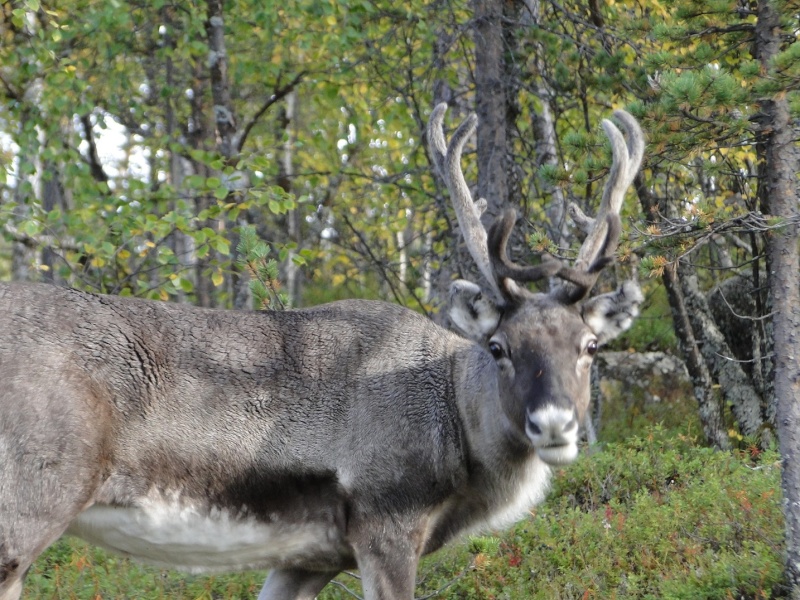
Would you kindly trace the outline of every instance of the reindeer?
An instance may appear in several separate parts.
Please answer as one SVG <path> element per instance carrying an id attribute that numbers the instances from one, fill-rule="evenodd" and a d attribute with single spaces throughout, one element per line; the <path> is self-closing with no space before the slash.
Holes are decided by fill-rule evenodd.
<path id="1" fill-rule="evenodd" d="M 599 346 L 630 326 L 643 296 L 634 282 L 625 282 L 617 291 L 585 300 L 603 267 L 612 260 L 620 232 L 619 209 L 643 156 L 643 135 L 634 118 L 617 110 L 629 140 L 609 121 L 602 123 L 612 144 L 613 164 L 597 219 L 581 218 L 591 229 L 572 268 L 548 259 L 533 267 L 510 261 L 505 250 L 517 216 L 506 210 L 486 232 L 479 219 L 483 202 L 473 202 L 460 166 L 462 147 L 477 125 L 474 114 L 461 124 L 447 147 L 442 127 L 446 105 L 438 105 L 429 121 L 430 152 L 452 196 L 461 230 L 488 286 L 461 280 L 451 284 L 449 315 L 462 337 L 409 310 L 384 302 L 348 300 L 302 310 L 275 312 L 232 312 L 85 293 L 46 285 L 10 284 L 0 286 L 0 600 L 19 599 L 26 571 L 43 550 L 66 532 L 138 560 L 196 573 L 271 568 L 259 600 L 311 599 L 343 569 L 359 568 L 367 600 L 412 599 L 418 560 L 461 534 L 510 525 L 545 496 L 552 467 L 569 464 L 578 454 L 578 431 L 589 402 L 591 361 Z M 557 284 L 550 293 L 531 293 L 521 284 L 548 278 Z"/>

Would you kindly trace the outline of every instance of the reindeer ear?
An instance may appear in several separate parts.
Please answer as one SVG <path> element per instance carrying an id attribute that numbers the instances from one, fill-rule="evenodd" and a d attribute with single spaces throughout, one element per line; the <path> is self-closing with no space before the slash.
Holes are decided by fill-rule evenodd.
<path id="1" fill-rule="evenodd" d="M 451 284 L 449 292 L 449 316 L 458 329 L 464 333 L 466 337 L 478 342 L 484 341 L 486 337 L 495 331 L 499 323 L 502 313 L 491 299 L 483 293 L 479 286 L 466 280 L 457 280 Z"/>
<path id="2" fill-rule="evenodd" d="M 598 338 L 598 343 L 603 344 L 613 339 L 630 327 L 634 319 L 639 313 L 639 306 L 644 300 L 643 294 L 635 281 L 630 280 L 623 283 L 616 291 L 594 297 L 584 303 L 581 310 L 584 322 L 590 327 Z"/>

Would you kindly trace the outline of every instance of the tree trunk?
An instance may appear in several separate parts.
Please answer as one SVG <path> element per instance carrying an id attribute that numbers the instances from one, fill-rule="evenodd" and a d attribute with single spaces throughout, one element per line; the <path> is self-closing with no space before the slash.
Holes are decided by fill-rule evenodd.
<path id="1" fill-rule="evenodd" d="M 797 177 L 800 165 L 796 141 L 798 132 L 793 127 L 787 95 L 783 94 L 760 102 L 766 118 L 762 131 L 763 154 L 765 159 L 765 176 L 761 198 L 766 213 L 785 220 L 785 226 L 770 233 L 767 240 L 768 268 L 773 317 L 773 338 L 774 386 L 778 435 L 783 464 L 782 473 L 786 537 L 786 579 L 792 598 L 800 600 L 800 292 L 800 258 L 798 254 L 799 228 Z M 779 12 L 775 1 L 763 0 L 758 4 L 758 19 L 756 27 L 756 57 L 760 60 L 763 72 L 769 73 L 772 60 L 780 50 L 782 35 Z"/>
<path id="2" fill-rule="evenodd" d="M 29 200 L 33 195 L 26 189 L 28 184 L 35 191 L 35 183 L 33 175 L 35 170 L 28 167 L 35 159 L 29 148 L 21 144 L 18 159 L 19 173 L 14 190 L 13 199 L 15 205 L 13 211 L 14 217 L 13 222 L 18 225 L 31 215 Z M 11 266 L 12 280 L 17 281 L 28 281 L 34 279 L 35 275 L 30 268 L 35 259 L 35 250 L 21 240 L 14 240 L 12 244 Z M 19 131 L 23 133 L 30 117 L 30 112 L 28 108 L 23 108 L 20 115 Z"/>
<path id="3" fill-rule="evenodd" d="M 202 99 L 204 91 L 202 81 L 207 78 L 201 69 L 207 66 L 212 100 L 214 145 L 216 149 L 229 165 L 237 152 L 235 136 L 236 132 L 236 121 L 232 106 L 228 77 L 228 60 L 224 34 L 224 0 L 207 0 L 206 5 L 207 19 L 205 25 L 208 54 L 207 60 L 195 63 L 196 83 L 191 103 L 193 124 L 197 127 L 189 138 L 194 149 L 203 147 L 211 133 L 210 128 L 205 127 L 206 117 L 204 113 Z M 197 259 L 195 291 L 198 305 L 205 307 L 213 307 L 219 304 L 209 272 L 210 266 L 214 260 L 215 251 L 212 250 L 206 257 Z M 208 208 L 214 201 L 208 194 L 196 197 L 196 210 L 199 212 Z M 230 229 L 225 220 L 214 220 L 199 224 L 220 231 Z M 212 174 L 206 165 L 195 162 L 195 170 L 205 178 Z"/>
<path id="4" fill-rule="evenodd" d="M 684 296 L 677 265 L 671 264 L 665 268 L 662 277 L 672 314 L 674 331 L 678 340 L 684 362 L 692 382 L 695 397 L 698 403 L 699 417 L 707 442 L 721 449 L 729 448 L 730 444 L 724 425 L 722 407 L 720 395 L 715 392 L 710 370 L 703 357 Z M 645 215 L 653 215 L 657 223 L 660 219 L 659 215 L 665 214 L 665 207 L 659 206 L 649 189 L 644 186 L 641 174 L 635 178 L 636 190 Z"/>
<path id="5" fill-rule="evenodd" d="M 61 183 L 61 176 L 60 171 L 55 161 L 47 160 L 43 165 L 46 172 L 50 173 L 50 177 L 44 180 L 42 186 L 42 209 L 46 214 L 57 208 L 65 211 L 64 190 Z M 43 268 L 42 280 L 51 283 L 62 285 L 64 284 L 63 278 L 57 274 L 57 263 L 60 258 L 57 251 L 50 243 L 42 247 L 41 263 Z"/>
<path id="6" fill-rule="evenodd" d="M 217 140 L 217 147 L 220 153 L 225 159 L 230 160 L 236 151 L 234 139 L 236 128 L 235 116 L 233 112 L 228 77 L 228 60 L 224 34 L 223 0 L 208 0 L 206 29 L 209 51 L 208 61 L 210 74 L 214 117 Z"/>
<path id="7" fill-rule="evenodd" d="M 460 245 L 460 238 L 455 226 L 455 222 L 448 217 L 448 209 L 449 203 L 443 192 L 442 184 L 437 175 L 437 192 L 434 197 L 437 212 L 447 223 L 447 231 L 443 233 L 430 231 L 425 236 L 425 263 L 423 277 L 427 291 L 427 300 L 440 308 L 433 313 L 433 321 L 444 327 L 450 327 L 448 311 L 443 308 L 447 304 L 448 290 L 457 268 L 458 260 L 439 260 L 432 253 L 434 242 L 440 238 L 434 236 L 446 236 L 448 240 L 446 246 L 457 250 Z M 445 69 L 447 52 L 452 42 L 444 27 L 438 30 L 433 51 L 433 69 L 437 74 Z M 458 96 L 445 78 L 437 77 L 433 83 L 433 107 L 443 102 L 447 103 L 454 113 L 453 104 Z M 430 172 L 435 174 L 436 170 L 434 164 L 430 162 Z M 456 250 L 455 257 L 460 254 Z"/>
<path id="8" fill-rule="evenodd" d="M 672 313 L 675 332 L 678 339 L 685 363 L 692 382 L 700 419 L 707 441 L 719 449 L 726 449 L 731 446 L 723 423 L 722 398 L 714 389 L 711 373 L 700 349 L 684 295 L 677 266 L 673 264 L 665 268 L 662 279 L 664 283 Z"/>
<path id="9" fill-rule="evenodd" d="M 551 100 L 555 95 L 544 77 L 540 75 L 533 92 L 539 100 L 542 109 L 537 113 L 532 110 L 531 115 L 532 126 L 535 138 L 535 169 L 546 165 L 557 166 L 559 161 L 556 142 L 555 116 L 551 109 Z M 562 187 L 546 183 L 539 189 L 544 199 L 550 199 L 546 206 L 548 236 L 559 247 L 567 247 L 570 236 L 566 218 L 567 202 Z M 525 9 L 522 13 L 520 22 L 523 27 L 538 27 L 541 20 L 541 3 L 537 0 L 525 0 Z M 541 64 L 542 60 L 537 60 L 537 71 L 541 74 L 545 72 L 545 65 Z M 539 55 L 542 51 L 540 44 L 535 44 L 536 54 Z"/>
<path id="10" fill-rule="evenodd" d="M 506 125 L 507 115 L 506 90 L 508 86 L 505 77 L 503 0 L 474 0 L 475 85 L 475 102 L 478 119 L 477 134 L 477 153 L 479 173 L 477 198 L 486 198 L 488 204 L 485 218 L 491 219 L 502 212 L 508 204 L 509 195 L 508 168 L 506 161 L 508 145 Z"/>
<path id="11" fill-rule="evenodd" d="M 487 228 L 495 218 L 509 206 L 518 207 L 523 204 L 520 186 L 521 177 L 514 153 L 514 138 L 520 110 L 518 102 L 520 82 L 517 42 L 517 32 L 522 18 L 528 18 L 520 3 L 500 0 L 474 0 L 475 80 L 475 110 L 478 116 L 477 135 L 478 180 L 477 197 L 487 199 L 487 209 L 482 218 Z M 516 227 L 508 247 L 512 258 L 529 255 L 525 227 Z"/>
<path id="12" fill-rule="evenodd" d="M 678 270 L 678 276 L 691 325 L 699 344 L 699 349 L 714 380 L 719 386 L 725 401 L 729 403 L 742 433 L 750 437 L 760 436 L 764 421 L 762 407 L 762 400 L 740 363 L 732 359 L 733 353 L 713 317 L 706 298 L 700 291 L 696 274 L 693 268 L 681 263 Z"/>
<path id="13" fill-rule="evenodd" d="M 297 91 L 292 91 L 286 96 L 280 121 L 283 141 L 279 166 L 278 184 L 288 193 L 292 193 L 292 181 L 294 170 L 295 124 L 297 98 Z M 284 266 L 286 281 L 286 288 L 289 306 L 298 307 L 301 301 L 301 291 L 302 273 L 300 268 L 294 261 L 302 240 L 301 231 L 302 217 L 298 206 L 286 214 L 287 237 L 298 247 L 288 251 Z"/>

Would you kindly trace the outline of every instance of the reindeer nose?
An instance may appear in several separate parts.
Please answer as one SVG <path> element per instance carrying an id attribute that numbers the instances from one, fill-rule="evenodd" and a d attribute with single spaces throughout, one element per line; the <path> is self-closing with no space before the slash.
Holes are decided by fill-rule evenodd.
<path id="1" fill-rule="evenodd" d="M 528 413 L 526 427 L 527 436 L 543 460 L 551 464 L 565 464 L 575 459 L 577 455 L 578 427 L 578 421 L 574 410 L 550 405 Z"/>

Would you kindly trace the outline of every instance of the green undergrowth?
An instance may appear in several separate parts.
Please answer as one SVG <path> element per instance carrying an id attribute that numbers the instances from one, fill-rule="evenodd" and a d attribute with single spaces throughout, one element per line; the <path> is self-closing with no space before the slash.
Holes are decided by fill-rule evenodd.
<path id="1" fill-rule="evenodd" d="M 557 472 L 549 499 L 511 530 L 465 540 L 425 559 L 420 569 L 417 597 L 496 599 L 744 599 L 780 598 L 783 526 L 781 510 L 779 458 L 775 452 L 716 452 L 698 445 L 694 439 L 654 426 L 641 435 L 583 455 L 576 464 Z M 114 598 L 213 599 L 255 598 L 266 574 L 254 572 L 210 577 L 193 576 L 146 567 L 67 538 L 57 543 L 32 567 L 23 598 L 84 599 Z M 356 574 L 344 574 L 320 595 L 321 600 L 352 598 L 361 593 Z"/>
<path id="2" fill-rule="evenodd" d="M 498 576 L 510 581 L 495 597 L 534 598 L 632 598 L 687 599 L 770 598 L 781 581 L 783 531 L 779 485 L 780 473 L 778 457 L 773 451 L 754 456 L 742 452 L 722 453 L 698 446 L 688 438 L 670 435 L 655 427 L 642 437 L 611 445 L 558 474 L 549 501 L 504 539 L 504 549 L 494 557 L 500 564 Z M 520 560 L 517 571 L 505 567 L 510 566 Z"/>

